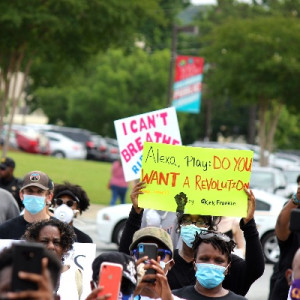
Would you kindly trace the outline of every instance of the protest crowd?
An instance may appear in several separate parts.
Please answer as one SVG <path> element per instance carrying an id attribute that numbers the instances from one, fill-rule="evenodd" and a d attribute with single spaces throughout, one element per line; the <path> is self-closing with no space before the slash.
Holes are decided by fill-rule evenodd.
<path id="1" fill-rule="evenodd" d="M 244 187 L 241 192 L 246 201 L 246 213 L 241 219 L 196 213 L 187 209 L 188 205 L 193 205 L 194 201 L 190 202 L 186 194 L 181 192 L 175 196 L 176 209 L 170 212 L 143 208 L 140 201 L 149 185 L 146 181 L 135 181 L 130 196 L 132 207 L 122 234 L 118 251 L 105 252 L 95 257 L 96 249 L 90 236 L 76 228 L 73 224 L 74 218 L 88 209 L 90 201 L 86 192 L 78 185 L 66 181 L 61 184 L 54 183 L 49 175 L 41 171 L 29 171 L 18 183 L 19 197 L 14 197 L 7 191 L 0 189 L 1 204 L 0 219 L 0 238 L 1 242 L 0 263 L 0 299 L 113 299 L 140 300 L 157 299 L 167 300 L 188 299 L 197 299 L 243 300 L 254 282 L 262 276 L 265 268 L 264 256 L 254 218 L 255 206 L 255 197 L 251 189 Z M 269 300 L 299 299 L 300 290 L 299 232 L 290 227 L 291 211 L 300 205 L 300 189 L 284 206 L 278 218 L 276 230 L 281 252 L 280 259 L 271 280 Z M 87 249 L 91 246 L 92 251 L 76 256 L 78 249 Z M 8 157 L 5 164 L 14 166 L 15 162 Z M 87 260 L 82 263 L 82 256 Z"/>

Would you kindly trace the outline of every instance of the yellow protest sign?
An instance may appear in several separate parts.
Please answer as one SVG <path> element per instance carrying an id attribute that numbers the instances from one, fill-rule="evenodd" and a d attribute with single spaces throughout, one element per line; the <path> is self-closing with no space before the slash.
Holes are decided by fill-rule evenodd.
<path id="1" fill-rule="evenodd" d="M 217 149 L 171 145 L 145 142 L 144 144 L 141 176 L 141 180 L 146 182 L 146 188 L 143 190 L 144 194 L 139 196 L 139 207 L 178 212 L 183 212 L 187 214 L 216 215 L 214 216 L 236 216 L 245 217 L 247 213 L 247 196 L 244 191 L 244 187 L 249 188 L 249 183 L 252 165 L 253 152 L 249 150 L 239 150 Z"/>

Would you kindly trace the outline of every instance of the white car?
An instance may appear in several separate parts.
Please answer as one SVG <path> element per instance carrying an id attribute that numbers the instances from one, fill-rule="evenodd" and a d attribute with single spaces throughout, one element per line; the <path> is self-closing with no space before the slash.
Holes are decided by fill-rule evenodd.
<path id="1" fill-rule="evenodd" d="M 253 192 L 256 199 L 256 207 L 255 218 L 266 261 L 273 263 L 277 262 L 279 258 L 279 249 L 274 231 L 278 215 L 287 199 L 281 196 L 273 194 L 263 191 L 254 189 Z M 119 204 L 121 205 L 110 206 L 99 210 L 97 214 L 97 231 L 99 240 L 106 243 L 114 243 L 119 244 L 120 239 L 127 219 L 132 206 L 131 204 Z"/>
<path id="2" fill-rule="evenodd" d="M 79 159 L 85 159 L 87 154 L 87 151 L 85 147 L 82 143 L 76 142 L 60 133 L 52 132 L 45 131 L 44 133 L 48 138 L 49 139 L 51 155 L 58 158 Z"/>

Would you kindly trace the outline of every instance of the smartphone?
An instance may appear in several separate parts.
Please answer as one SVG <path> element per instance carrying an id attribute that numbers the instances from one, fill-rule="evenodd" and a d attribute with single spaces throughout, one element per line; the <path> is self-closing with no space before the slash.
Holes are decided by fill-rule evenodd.
<path id="1" fill-rule="evenodd" d="M 37 290 L 38 288 L 37 283 L 28 280 L 20 279 L 18 273 L 21 271 L 32 273 L 41 274 L 42 270 L 42 266 L 41 261 L 44 255 L 44 245 L 37 243 L 26 242 L 22 243 L 14 244 L 13 249 L 13 261 L 12 284 L 12 291 Z"/>
<path id="2" fill-rule="evenodd" d="M 300 232 L 300 209 L 296 208 L 291 211 L 290 220 L 290 224 L 289 226 L 291 231 L 293 231 Z"/>
<path id="3" fill-rule="evenodd" d="M 157 244 L 153 243 L 139 243 L 137 247 L 138 249 L 138 257 L 140 258 L 144 256 L 148 256 L 150 262 L 151 259 L 157 260 L 157 252 L 158 248 Z M 154 269 L 150 268 L 146 271 L 146 275 L 151 274 L 156 274 L 156 272 Z M 154 282 L 156 280 L 154 279 L 152 280 L 146 281 L 150 282 Z"/>
<path id="4" fill-rule="evenodd" d="M 98 294 L 98 296 L 102 296 L 109 293 L 112 296 L 108 299 L 111 300 L 118 300 L 122 278 L 123 266 L 120 264 L 108 262 L 103 262 L 100 269 L 99 276 L 99 286 L 103 286 L 103 288 Z"/>

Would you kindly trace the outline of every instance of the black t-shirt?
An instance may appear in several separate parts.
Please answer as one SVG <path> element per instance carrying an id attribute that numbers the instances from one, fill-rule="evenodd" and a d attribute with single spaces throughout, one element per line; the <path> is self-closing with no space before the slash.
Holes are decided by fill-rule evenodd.
<path id="1" fill-rule="evenodd" d="M 25 220 L 23 215 L 9 220 L 5 222 L 0 225 L 0 239 L 10 239 L 19 240 L 24 234 L 27 228 L 31 223 L 30 223 L 26 221 Z M 92 239 L 89 236 L 78 229 L 74 227 L 73 227 L 75 233 L 77 237 L 76 242 L 85 243 L 93 243 Z"/>
<path id="2" fill-rule="evenodd" d="M 19 207 L 20 211 L 22 210 L 24 206 L 22 201 L 20 198 L 19 194 L 20 188 L 22 184 L 22 180 L 18 178 L 14 177 L 11 180 L 7 181 L 3 180 L 5 179 L 0 179 L 0 188 L 2 188 L 6 190 L 12 194 L 16 201 Z"/>
<path id="3" fill-rule="evenodd" d="M 77 228 L 73 226 L 74 231 L 76 235 L 76 242 L 83 243 L 93 243 L 93 242 L 90 236 L 85 233 L 81 231 Z"/>
<path id="4" fill-rule="evenodd" d="M 196 291 L 193 285 L 189 286 L 187 286 L 180 289 L 174 290 L 172 290 L 172 294 L 173 294 L 181 298 L 189 300 L 245 300 L 246 298 L 242 296 L 234 294 L 233 292 L 229 291 L 227 295 L 220 297 L 208 297 L 201 294 Z"/>
<path id="5" fill-rule="evenodd" d="M 174 258 L 175 263 L 167 275 L 168 282 L 171 289 L 177 289 L 185 286 L 194 285 L 196 281 L 195 274 L 194 265 L 193 261 L 191 262 L 186 262 L 179 254 L 178 248 L 174 251 L 174 255 L 173 260 Z"/>
<path id="6" fill-rule="evenodd" d="M 279 246 L 280 250 L 280 256 L 278 264 L 277 278 L 275 282 L 269 298 L 271 300 L 277 300 L 286 299 L 288 294 L 289 288 L 285 275 L 285 271 L 289 268 L 291 268 L 292 261 L 296 252 L 300 246 L 300 233 L 295 232 L 291 232 L 291 233 L 286 241 L 278 241 Z"/>
<path id="7" fill-rule="evenodd" d="M 19 216 L 17 217 L 9 220 L 5 222 L 0 225 L 0 239 L 12 239 L 19 240 L 24 233 L 25 233 L 26 229 L 30 224 L 29 222 L 25 221 L 24 217 L 23 216 Z"/>

